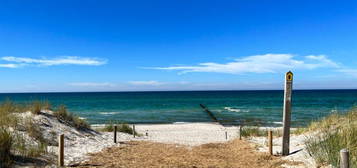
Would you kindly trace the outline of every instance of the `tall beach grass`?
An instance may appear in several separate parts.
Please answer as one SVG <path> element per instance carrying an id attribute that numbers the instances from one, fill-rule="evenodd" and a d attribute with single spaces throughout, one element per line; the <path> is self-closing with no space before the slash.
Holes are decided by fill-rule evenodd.
<path id="1" fill-rule="evenodd" d="M 318 164 L 323 165 L 330 165 L 337 167 L 339 164 L 339 153 L 341 149 L 347 148 L 350 152 L 350 161 L 351 167 L 357 167 L 357 108 L 355 108 L 346 114 L 341 114 L 335 113 L 330 115 L 319 121 L 312 122 L 308 128 L 308 130 L 313 131 L 317 134 L 314 136 L 307 137 L 305 144 L 310 155 L 314 157 Z"/>
<path id="2" fill-rule="evenodd" d="M 38 157 L 47 153 L 47 143 L 43 136 L 40 126 L 35 123 L 32 117 L 19 117 L 18 113 L 30 112 L 34 115 L 41 115 L 43 111 L 48 110 L 52 110 L 51 104 L 47 101 L 36 101 L 25 103 L 16 103 L 9 100 L 4 100 L 0 105 L 0 168 L 5 167 L 11 167 L 11 165 L 14 161 L 15 155 L 24 158 L 33 158 Z M 69 112 L 67 110 L 65 106 L 61 105 L 58 109 L 53 112 L 54 116 L 59 120 L 68 124 L 78 129 L 85 129 L 91 126 L 84 120 L 83 120 Z M 25 132 L 25 133 L 35 141 L 31 142 L 28 140 L 21 131 Z"/>

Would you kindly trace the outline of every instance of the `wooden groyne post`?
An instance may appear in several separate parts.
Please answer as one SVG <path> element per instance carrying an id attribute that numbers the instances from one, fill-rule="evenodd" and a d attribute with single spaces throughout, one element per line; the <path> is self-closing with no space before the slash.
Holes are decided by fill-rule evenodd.
<path id="1" fill-rule="evenodd" d="M 282 155 L 284 156 L 289 155 L 290 134 L 291 114 L 291 105 L 292 97 L 293 77 L 293 73 L 290 71 L 286 73 L 285 78 L 285 84 L 284 99 L 283 118 L 283 130 L 282 149 Z"/>
<path id="2" fill-rule="evenodd" d="M 349 165 L 349 151 L 346 149 L 342 149 L 340 152 L 340 168 L 347 168 L 351 167 Z"/>
<path id="3" fill-rule="evenodd" d="M 114 143 L 117 143 L 117 126 L 115 124 L 114 129 Z"/>
<path id="4" fill-rule="evenodd" d="M 64 134 L 62 134 L 58 136 L 58 141 L 59 145 L 58 150 L 58 167 L 63 167 L 64 165 Z"/>
<path id="5" fill-rule="evenodd" d="M 216 122 L 218 122 L 217 118 L 215 117 L 211 111 L 209 111 L 209 110 L 205 105 L 201 104 L 200 105 L 200 106 L 204 111 L 208 113 L 208 114 L 211 118 L 213 120 Z"/>
<path id="6" fill-rule="evenodd" d="M 273 131 L 269 130 L 271 131 L 268 131 L 268 140 L 269 154 L 272 155 L 273 155 Z"/>

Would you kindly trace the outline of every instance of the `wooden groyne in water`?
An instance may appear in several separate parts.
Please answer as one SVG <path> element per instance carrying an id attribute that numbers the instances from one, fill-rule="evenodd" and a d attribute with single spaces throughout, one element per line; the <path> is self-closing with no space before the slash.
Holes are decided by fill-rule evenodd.
<path id="1" fill-rule="evenodd" d="M 218 120 L 210 110 L 209 112 L 209 110 L 205 105 L 201 104 L 200 105 L 200 106 L 211 118 L 213 120 L 216 122 L 218 122 Z"/>

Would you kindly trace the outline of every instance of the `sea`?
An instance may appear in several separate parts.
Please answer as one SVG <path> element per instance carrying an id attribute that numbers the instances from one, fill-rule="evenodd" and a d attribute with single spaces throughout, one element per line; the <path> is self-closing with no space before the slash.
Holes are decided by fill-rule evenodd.
<path id="1" fill-rule="evenodd" d="M 282 122 L 283 104 L 284 90 L 262 90 L 260 91 L 167 91 L 145 92 L 88 92 L 54 93 L 0 93 L 0 100 L 4 101 L 9 99 L 18 103 L 27 103 L 34 100 L 47 101 L 51 103 L 54 110 L 60 105 L 65 105 L 69 111 L 85 119 L 91 124 L 122 123 L 167 123 L 190 122 L 212 122 L 212 118 L 200 107 L 200 104 L 205 105 L 222 124 L 243 125 L 272 126 L 281 126 Z M 308 125 L 311 121 L 315 121 L 333 113 L 345 113 L 353 109 L 357 102 L 357 90 L 294 90 L 292 100 L 292 126 L 297 127 Z"/>

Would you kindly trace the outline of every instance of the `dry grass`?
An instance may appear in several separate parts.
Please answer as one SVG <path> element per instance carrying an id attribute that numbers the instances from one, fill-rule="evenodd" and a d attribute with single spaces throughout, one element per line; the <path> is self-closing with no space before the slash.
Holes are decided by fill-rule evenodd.
<path id="1" fill-rule="evenodd" d="M 330 164 L 334 166 L 338 166 L 339 162 L 339 151 L 344 148 L 350 149 L 350 163 L 351 167 L 357 167 L 357 108 L 355 108 L 346 114 L 333 114 L 324 118 L 320 121 L 313 122 L 307 130 L 318 131 L 319 135 L 308 138 L 305 143 L 307 147 L 308 152 L 314 157 L 318 164 L 325 165 Z"/>
<path id="2" fill-rule="evenodd" d="M 91 155 L 90 161 L 83 163 L 78 167 L 94 167 L 117 168 L 152 168 L 156 167 L 185 168 L 189 167 L 204 168 L 276 168 L 281 167 L 282 164 L 290 162 L 280 160 L 278 157 L 272 156 L 268 156 L 267 154 L 256 152 L 253 146 L 247 142 L 239 140 L 235 140 L 227 143 L 217 143 L 207 144 L 191 148 L 172 144 L 167 144 L 148 142 L 130 142 L 123 146 L 108 148 L 101 152 Z"/>
<path id="3" fill-rule="evenodd" d="M 90 127 L 90 125 L 84 120 L 80 118 L 72 113 L 68 112 L 67 107 L 63 105 L 62 105 L 58 107 L 58 108 L 53 114 L 58 120 L 66 123 L 80 130 L 85 129 L 89 129 Z"/>
<path id="4" fill-rule="evenodd" d="M 13 138 L 10 132 L 4 128 L 0 127 L 0 168 L 3 167 L 7 167 L 11 165 L 12 161 L 11 154 L 11 150 L 13 143 Z"/>

